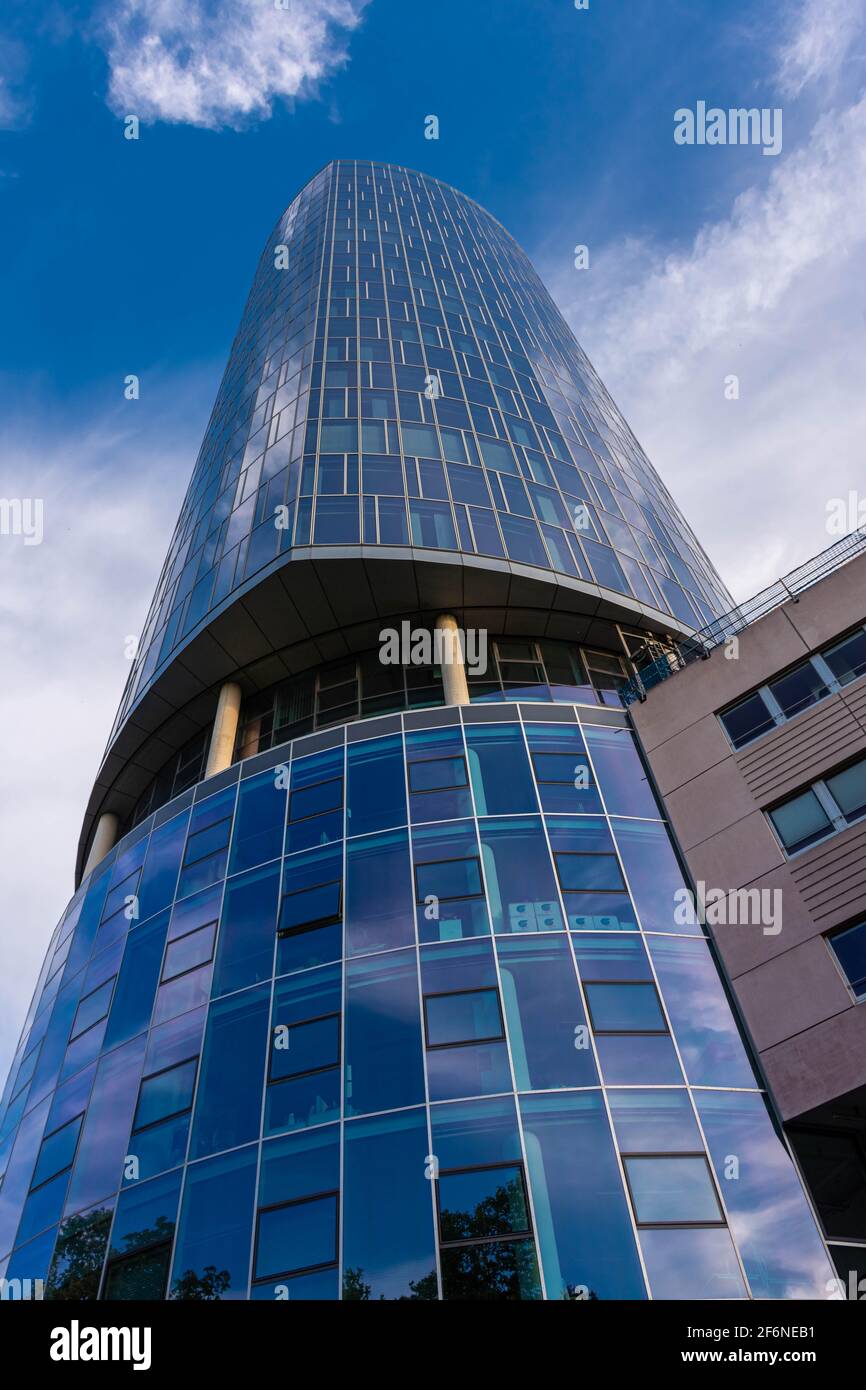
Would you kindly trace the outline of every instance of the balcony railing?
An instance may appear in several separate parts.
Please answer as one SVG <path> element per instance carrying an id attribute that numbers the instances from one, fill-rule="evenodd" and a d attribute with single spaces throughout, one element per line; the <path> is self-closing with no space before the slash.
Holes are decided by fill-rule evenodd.
<path id="1" fill-rule="evenodd" d="M 797 602 L 800 594 L 844 565 L 866 550 L 866 526 L 847 535 L 748 600 L 680 642 L 677 649 L 660 657 L 656 656 L 657 644 L 649 641 L 648 649 L 655 657 L 644 666 L 640 666 L 640 653 L 635 657 L 639 670 L 620 691 L 624 705 L 644 700 L 648 691 L 693 661 L 707 658 L 714 649 L 786 602 Z"/>

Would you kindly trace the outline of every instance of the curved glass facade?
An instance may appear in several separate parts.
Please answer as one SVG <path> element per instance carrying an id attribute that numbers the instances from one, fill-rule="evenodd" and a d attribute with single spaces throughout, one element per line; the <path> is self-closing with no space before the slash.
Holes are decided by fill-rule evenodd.
<path id="1" fill-rule="evenodd" d="M 311 735 L 248 759 L 179 796 L 125 837 L 82 884 L 54 935 L 0 1109 L 0 1277 L 43 1279 L 50 1299 L 721 1299 L 826 1298 L 835 1276 L 791 1160 L 774 1127 L 702 930 L 677 922 L 678 861 L 622 711 L 596 706 L 501 703 L 399 713 Z"/>
<path id="2" fill-rule="evenodd" d="M 497 221 L 471 200 L 437 180 L 397 166 L 348 161 L 329 164 L 294 199 L 266 243 L 121 704 L 115 732 L 171 659 L 245 588 L 292 559 L 338 550 L 343 554 L 487 557 L 490 566 L 521 566 L 552 582 L 615 594 L 662 623 L 698 628 L 732 607 L 732 600 L 523 252 Z"/>

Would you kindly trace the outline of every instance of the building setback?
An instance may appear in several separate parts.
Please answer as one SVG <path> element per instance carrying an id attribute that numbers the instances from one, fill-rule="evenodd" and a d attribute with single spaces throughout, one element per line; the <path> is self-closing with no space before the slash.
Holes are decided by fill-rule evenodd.
<path id="1" fill-rule="evenodd" d="M 267 240 L 81 829 L 75 895 L 52 937 L 0 1107 L 0 1278 L 43 1279 L 50 1299 L 811 1299 L 837 1296 L 832 1264 L 785 1139 L 776 1123 L 702 925 L 675 918 L 686 880 L 620 698 L 637 650 L 663 654 L 730 608 L 730 597 L 523 253 L 491 215 L 445 184 L 409 170 L 361 162 L 330 163 L 296 197 Z"/>

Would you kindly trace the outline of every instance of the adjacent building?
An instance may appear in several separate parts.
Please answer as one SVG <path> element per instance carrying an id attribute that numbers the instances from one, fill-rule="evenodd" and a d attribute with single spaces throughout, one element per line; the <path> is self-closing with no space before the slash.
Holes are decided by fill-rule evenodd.
<path id="1" fill-rule="evenodd" d="M 75 895 L 52 937 L 0 1107 L 0 1277 L 43 1280 L 48 1299 L 812 1299 L 838 1296 L 828 1251 L 703 924 L 676 916 L 689 883 L 621 699 L 639 652 L 663 659 L 732 606 L 730 597 L 523 253 L 489 213 L 441 182 L 405 169 L 358 161 L 330 163 L 298 194 L 267 240 L 81 829 Z"/>
<path id="2" fill-rule="evenodd" d="M 866 539 L 861 532 L 839 543 L 714 630 L 703 660 L 694 660 L 631 706 L 634 722 L 692 877 L 704 890 L 707 922 L 724 961 L 763 1069 L 812 1194 L 846 1291 L 855 1290 L 866 1274 L 866 910 Z"/>

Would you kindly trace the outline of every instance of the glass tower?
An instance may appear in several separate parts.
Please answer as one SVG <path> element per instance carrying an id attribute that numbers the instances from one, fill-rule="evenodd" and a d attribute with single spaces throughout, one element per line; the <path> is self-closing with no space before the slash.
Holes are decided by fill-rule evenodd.
<path id="1" fill-rule="evenodd" d="M 780 1138 L 703 929 L 682 912 L 683 871 L 618 695 L 638 646 L 668 647 L 730 606 L 729 596 L 523 253 L 491 215 L 443 183 L 398 167 L 341 161 L 327 166 L 297 195 L 266 244 L 89 804 L 79 847 L 77 892 L 53 935 L 0 1106 L 0 1278 L 40 1280 L 51 1299 L 515 1299 L 828 1298 L 833 1268 L 787 1148 Z"/>

